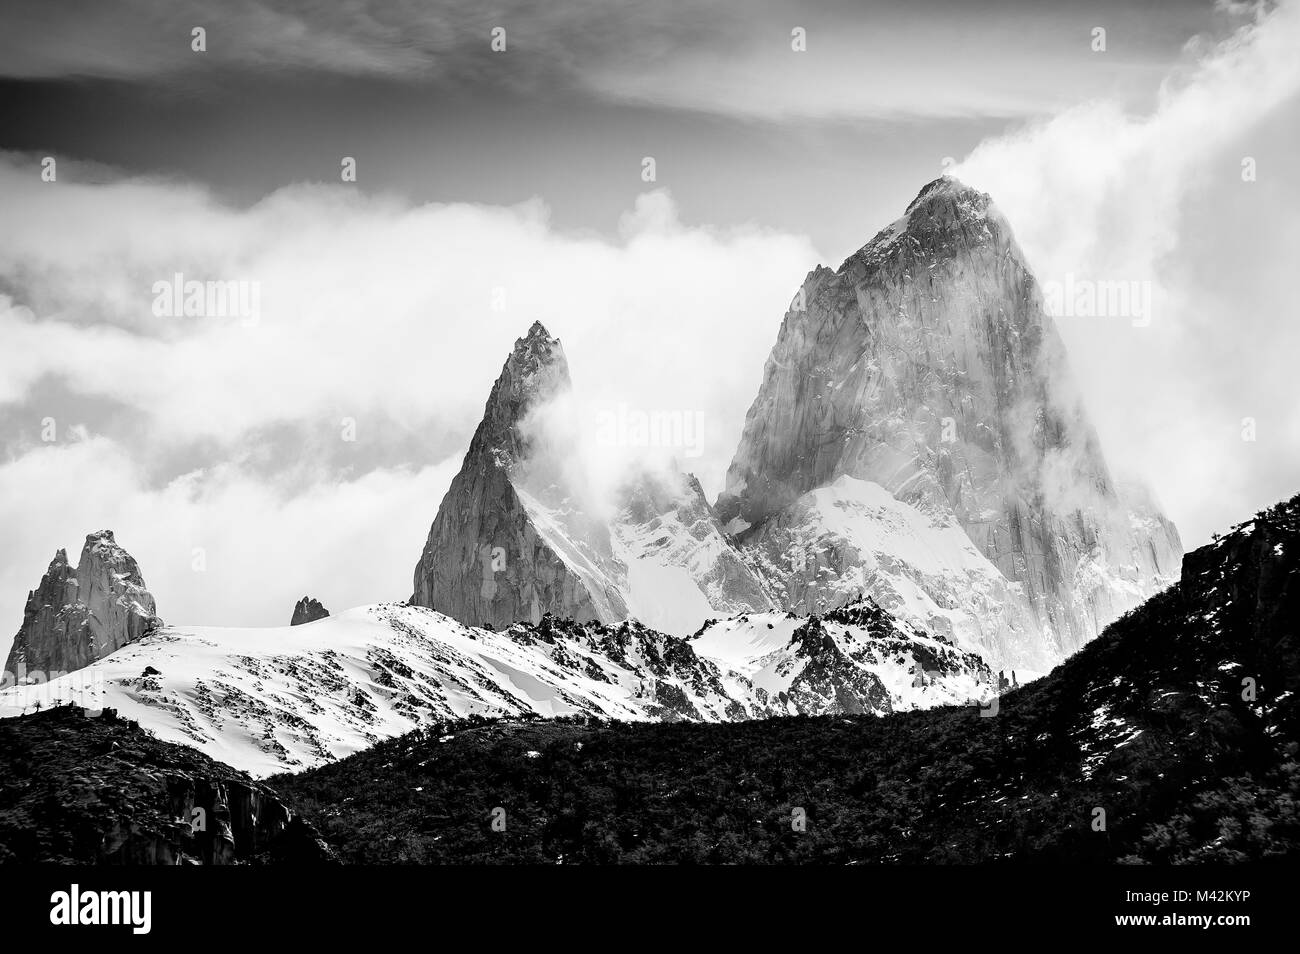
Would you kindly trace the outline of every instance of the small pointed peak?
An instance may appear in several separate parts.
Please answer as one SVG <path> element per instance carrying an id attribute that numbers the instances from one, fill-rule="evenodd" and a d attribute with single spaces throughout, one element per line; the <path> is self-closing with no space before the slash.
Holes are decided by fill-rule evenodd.
<path id="1" fill-rule="evenodd" d="M 291 626 L 300 625 L 329 617 L 330 613 L 319 601 L 307 595 L 296 603 L 291 619 Z"/>
<path id="2" fill-rule="evenodd" d="M 542 322 L 538 320 L 533 322 L 526 335 L 517 339 L 512 353 L 517 356 L 526 355 L 538 355 L 556 352 L 560 347 L 559 338 L 552 337 Z"/>

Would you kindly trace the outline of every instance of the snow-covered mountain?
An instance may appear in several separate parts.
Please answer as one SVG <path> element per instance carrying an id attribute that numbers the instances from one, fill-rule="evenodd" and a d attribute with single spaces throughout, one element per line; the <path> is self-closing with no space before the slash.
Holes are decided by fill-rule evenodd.
<path id="1" fill-rule="evenodd" d="M 612 623 L 630 617 L 677 634 L 690 632 L 709 616 L 774 610 L 822 614 L 862 591 L 900 618 L 982 655 L 993 666 L 1045 673 L 1123 612 L 1178 578 L 1182 547 L 1175 529 L 1142 489 L 1132 493 L 1114 481 L 1071 379 L 1060 339 L 1007 222 L 985 196 L 946 176 L 926 186 L 900 218 L 839 267 L 810 273 L 784 318 L 720 497 L 712 507 L 690 475 L 635 476 L 612 506 L 594 502 L 575 465 L 574 421 L 562 419 L 571 384 L 560 343 L 536 323 L 507 360 L 461 470 L 438 513 L 416 573 L 414 601 L 475 625 L 503 626 L 549 614 Z"/>
<path id="2" fill-rule="evenodd" d="M 112 708 L 167 741 L 190 745 L 221 761 L 259 777 L 319 765 L 434 721 L 464 716 L 587 715 L 626 720 L 724 721 L 803 713 L 879 713 L 987 698 L 994 690 L 991 673 L 981 659 L 899 623 L 868 600 L 819 620 L 766 613 L 714 622 L 690 641 L 663 634 L 631 621 L 614 626 L 546 617 L 536 624 L 518 624 L 499 631 L 471 628 L 426 608 L 397 603 L 368 606 L 300 625 L 258 629 L 167 626 L 138 639 L 86 668 L 43 685 L 11 688 L 0 693 L 0 716 L 12 716 L 68 701 L 93 709 Z"/>
<path id="3" fill-rule="evenodd" d="M 864 588 L 900 615 L 932 631 L 949 633 L 995 665 L 1046 670 L 1098 634 L 1108 622 L 1177 578 L 1182 548 L 1174 526 L 1142 497 L 1121 495 L 1071 381 L 1062 343 L 1008 223 L 987 197 L 946 176 L 926 186 L 899 219 L 834 271 L 821 266 L 811 272 L 787 312 L 716 507 L 718 516 L 760 563 L 782 607 L 809 613 L 838 604 L 844 592 Z"/>

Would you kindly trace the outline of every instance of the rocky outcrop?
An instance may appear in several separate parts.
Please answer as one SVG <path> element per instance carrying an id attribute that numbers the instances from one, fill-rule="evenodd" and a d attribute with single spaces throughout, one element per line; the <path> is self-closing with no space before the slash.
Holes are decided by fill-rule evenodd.
<path id="1" fill-rule="evenodd" d="M 517 622 L 538 622 L 544 615 L 614 623 L 632 616 L 683 636 L 710 615 L 770 609 L 773 605 L 759 577 L 724 533 L 695 478 L 682 474 L 636 473 L 611 500 L 595 499 L 578 455 L 568 367 L 560 342 L 538 322 L 518 341 L 496 381 L 461 468 L 441 504 L 414 575 L 413 603 L 441 611 L 468 624 L 501 628 Z"/>
<path id="2" fill-rule="evenodd" d="M 105 530 L 88 535 L 75 571 L 68 564 L 66 551 L 59 549 L 37 588 L 29 593 L 22 626 L 14 640 L 5 669 L 10 680 L 16 682 L 79 670 L 162 625 L 135 559 L 115 542 L 113 531 Z"/>
<path id="3" fill-rule="evenodd" d="M 709 621 L 690 640 L 700 657 L 713 660 L 735 679 L 749 683 L 748 691 L 775 715 L 884 714 L 897 711 L 984 702 L 998 691 L 991 670 L 979 655 L 963 650 L 944 637 L 926 633 L 894 617 L 868 596 L 861 596 L 823 616 L 801 617 L 786 613 L 745 614 L 727 619 Z"/>
<path id="4" fill-rule="evenodd" d="M 627 611 L 616 583 L 619 572 L 612 555 L 607 529 L 585 512 L 572 474 L 565 473 L 563 455 L 552 455 L 546 444 L 548 422 L 537 417 L 570 390 L 568 367 L 561 344 L 537 321 L 525 337 L 518 339 L 493 388 L 461 468 L 442 501 L 414 575 L 413 603 L 441 611 L 469 624 L 501 628 L 518 621 L 538 622 L 547 612 L 581 621 L 624 619 Z"/>
<path id="5" fill-rule="evenodd" d="M 784 605 L 814 613 L 842 601 L 845 590 L 863 586 L 887 601 L 897 598 L 899 578 L 925 596 L 911 606 L 922 626 L 953 633 L 996 665 L 1044 669 L 1082 646 L 1116 616 L 1178 577 L 1181 547 L 1175 528 L 1153 507 L 1121 496 L 1071 382 L 1062 344 L 1007 222 L 985 196 L 947 177 L 927 185 L 899 219 L 836 270 L 820 267 L 810 273 L 784 319 L 716 509 L 719 517 L 763 566 Z M 847 477 L 867 496 L 879 487 L 907 508 L 906 519 L 916 526 L 957 524 L 984 565 L 922 571 L 900 554 L 872 553 L 871 533 L 845 534 L 841 522 L 844 500 L 828 511 L 811 495 Z"/>
<path id="6" fill-rule="evenodd" d="M 298 601 L 293 612 L 290 625 L 299 625 L 326 618 L 330 615 L 328 611 L 319 601 L 309 596 L 305 596 Z"/>
<path id="7" fill-rule="evenodd" d="M 329 863 L 334 856 L 311 825 L 289 809 L 272 789 L 188 747 L 164 742 L 109 709 L 94 718 L 76 706 L 63 706 L 0 722 L 0 778 L 21 779 L 21 785 L 0 786 L 0 862 L 102 864 L 236 864 L 257 862 Z"/>

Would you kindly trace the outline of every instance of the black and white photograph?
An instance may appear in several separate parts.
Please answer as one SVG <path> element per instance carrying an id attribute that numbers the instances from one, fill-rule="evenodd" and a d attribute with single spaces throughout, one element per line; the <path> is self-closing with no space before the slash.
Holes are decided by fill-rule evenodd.
<path id="1" fill-rule="evenodd" d="M 1206 938 L 1231 947 L 1283 930 L 1300 852 L 1300 381 L 1300 0 L 0 0 L 0 878 L 29 900 L 5 906 L 13 939 L 193 938 L 194 891 L 229 914 L 231 937 L 253 937 L 268 890 L 289 892 L 273 930 L 297 939 L 299 905 L 381 907 L 395 930 L 428 925 L 418 889 L 454 918 L 456 888 L 525 885 L 568 912 L 579 889 L 657 907 L 672 895 L 702 911 L 737 893 L 775 912 L 818 883 L 871 906 L 871 923 L 1107 937 Z"/>

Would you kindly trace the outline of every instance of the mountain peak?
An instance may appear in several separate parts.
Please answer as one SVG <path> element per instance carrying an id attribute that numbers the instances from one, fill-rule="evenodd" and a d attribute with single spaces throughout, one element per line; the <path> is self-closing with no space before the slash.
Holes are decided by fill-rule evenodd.
<path id="1" fill-rule="evenodd" d="M 1036 282 L 1006 220 L 987 195 L 948 175 L 926 183 L 904 213 L 837 269 L 811 272 L 781 326 L 715 510 L 718 519 L 772 576 L 786 610 L 813 613 L 841 603 L 847 593 L 866 588 L 886 608 L 928 605 L 906 621 L 929 628 L 1001 665 L 1043 671 L 1090 639 L 1108 622 L 1169 581 L 1182 553 L 1175 529 L 1155 511 L 1147 520 L 1116 495 L 1098 440 L 1070 382 L 1064 348 L 1036 293 Z M 945 580 L 906 562 L 887 573 L 856 557 L 817 562 L 804 547 L 832 527 L 839 540 L 830 552 L 875 554 L 880 565 L 898 557 L 884 545 L 882 514 L 924 536 L 945 528 L 930 548 L 964 570 Z M 999 607 L 997 618 L 953 607 L 981 606 L 987 598 Z M 1061 458 L 1074 462 L 1068 487 L 1058 478 L 1055 467 Z"/>
<path id="2" fill-rule="evenodd" d="M 37 588 L 29 593 L 22 626 L 16 636 L 5 669 L 17 673 L 20 663 L 30 672 L 75 672 L 161 625 L 152 595 L 148 592 L 135 559 L 115 542 L 113 531 L 103 530 L 88 534 L 78 566 L 70 567 L 65 549 L 59 549 Z"/>
<path id="3" fill-rule="evenodd" d="M 988 195 L 967 185 L 955 177 L 948 175 L 944 175 L 924 185 L 905 211 L 909 214 L 924 203 L 931 203 L 941 200 L 953 200 L 974 203 L 982 202 L 986 207 L 991 201 Z"/>
<path id="4" fill-rule="evenodd" d="M 558 338 L 551 336 L 540 320 L 535 320 L 525 335 L 517 339 L 514 346 L 514 354 L 533 353 L 555 350 L 561 346 Z"/>
<path id="5" fill-rule="evenodd" d="M 300 625 L 329 617 L 330 613 L 319 601 L 309 596 L 305 595 L 295 606 L 291 619 L 291 626 Z"/>

